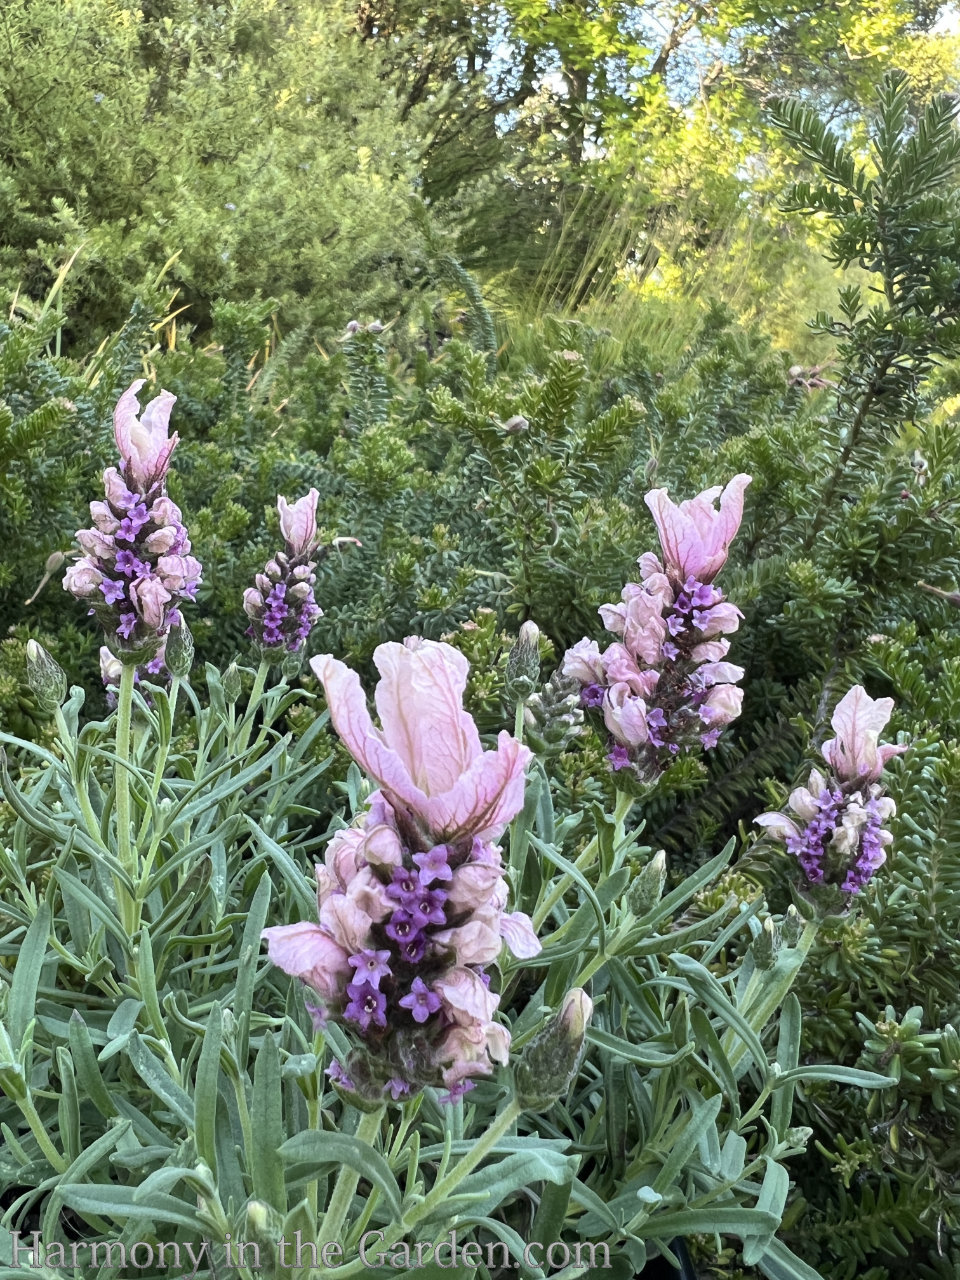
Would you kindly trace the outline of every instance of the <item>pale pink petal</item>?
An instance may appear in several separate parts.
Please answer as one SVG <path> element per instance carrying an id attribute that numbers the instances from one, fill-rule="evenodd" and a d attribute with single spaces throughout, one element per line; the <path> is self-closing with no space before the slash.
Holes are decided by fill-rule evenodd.
<path id="1" fill-rule="evenodd" d="M 378 923 L 382 921 L 393 912 L 397 904 L 386 897 L 385 889 L 371 868 L 365 867 L 358 872 L 349 883 L 346 896 L 372 921 Z"/>
<path id="2" fill-rule="evenodd" d="M 168 439 L 169 416 L 177 397 L 163 389 L 147 406 L 138 419 L 140 407 L 137 395 L 146 379 L 137 379 L 120 398 L 114 412 L 115 439 L 124 465 L 124 481 L 143 495 L 165 476 L 170 457 L 178 442 L 176 433 Z"/>
<path id="3" fill-rule="evenodd" d="M 717 662 L 723 659 L 730 650 L 730 642 L 726 639 L 706 641 L 694 647 L 691 651 L 691 659 L 697 662 Z"/>
<path id="4" fill-rule="evenodd" d="M 626 605 L 622 603 L 600 605 L 598 612 L 606 630 L 613 634 L 623 634 L 626 617 Z"/>
<path id="5" fill-rule="evenodd" d="M 799 838 L 800 830 L 792 820 L 779 812 L 767 812 L 754 819 L 755 823 L 767 829 L 771 837 L 784 842 L 788 837 Z"/>
<path id="6" fill-rule="evenodd" d="M 651 552 L 645 552 L 638 558 L 638 562 L 645 584 L 651 578 L 663 577 L 669 590 L 669 584 L 665 577 L 662 564 L 656 555 Z"/>
<path id="7" fill-rule="evenodd" d="M 99 585 L 103 580 L 103 576 L 94 561 L 87 557 L 83 557 L 75 563 L 68 566 L 64 574 L 63 587 L 79 598 L 85 598 L 96 595 Z"/>
<path id="8" fill-rule="evenodd" d="M 393 827 L 385 823 L 377 823 L 366 828 L 364 839 L 363 853 L 368 862 L 375 865 L 388 867 L 401 865 L 403 860 L 402 845 L 398 834 Z"/>
<path id="9" fill-rule="evenodd" d="M 348 955 L 355 954 L 369 945 L 369 936 L 372 920 L 351 898 L 344 894 L 338 893 L 332 895 L 323 902 L 319 913 L 320 923 L 338 945 L 344 949 Z"/>
<path id="10" fill-rule="evenodd" d="M 792 791 L 788 799 L 789 806 L 804 822 L 808 822 L 815 818 L 819 812 L 818 796 L 819 792 L 813 793 L 808 787 L 799 787 Z"/>
<path id="11" fill-rule="evenodd" d="M 491 1060 L 504 1066 L 508 1063 L 511 1043 L 511 1036 L 505 1027 L 498 1023 L 490 1023 L 486 1030 L 486 1048 Z"/>
<path id="12" fill-rule="evenodd" d="M 700 718 L 705 724 L 719 726 L 727 724 L 740 715 L 743 698 L 743 688 L 729 684 L 717 684 L 710 689 L 706 699 L 700 709 Z"/>
<path id="13" fill-rule="evenodd" d="M 253 619 L 259 618 L 264 606 L 264 600 L 262 594 L 255 588 L 246 588 L 243 594 L 243 605 L 244 613 L 249 617 Z"/>
<path id="14" fill-rule="evenodd" d="M 501 869 L 499 865 L 469 862 L 457 867 L 447 887 L 449 904 L 455 911 L 474 910 L 486 904 L 491 898 L 501 879 Z"/>
<path id="15" fill-rule="evenodd" d="M 421 640 L 416 645 L 389 643 L 377 647 L 373 658 L 381 677 L 374 697 L 385 741 L 400 756 L 415 786 L 429 797 L 449 792 L 482 751 L 476 724 L 462 706 L 470 664 L 461 652 L 444 643 Z"/>
<path id="16" fill-rule="evenodd" d="M 110 467 L 103 472 L 103 481 L 108 502 L 118 509 L 124 509 L 131 497 L 129 487 L 116 468 Z"/>
<path id="17" fill-rule="evenodd" d="M 532 756 L 532 752 L 506 731 L 502 731 L 498 738 L 497 748 L 479 755 L 448 793 L 426 800 L 421 812 L 427 821 L 430 831 L 445 840 L 452 841 L 464 835 L 474 835 L 484 840 L 496 840 L 507 825 L 523 806 L 526 767 Z"/>
<path id="18" fill-rule="evenodd" d="M 438 932 L 433 935 L 434 941 L 444 947 L 449 947 L 453 950 L 457 965 L 479 965 L 491 963 L 498 957 L 502 948 L 502 942 L 498 933 L 481 920 L 473 919 L 463 926 Z"/>
<path id="19" fill-rule="evenodd" d="M 117 548 L 112 538 L 98 529 L 85 529 L 76 531 L 76 539 L 83 551 L 102 560 L 112 560 Z"/>
<path id="20" fill-rule="evenodd" d="M 115 439 L 120 456 L 126 461 L 131 452 L 131 428 L 136 422 L 140 407 L 138 397 L 138 393 L 145 384 L 146 378 L 141 378 L 134 381 L 120 397 L 114 411 L 114 421 Z"/>
<path id="21" fill-rule="evenodd" d="M 666 574 L 679 586 L 691 575 L 703 582 L 710 582 L 723 566 L 731 543 L 742 520 L 744 490 L 751 481 L 751 477 L 739 473 L 722 491 L 719 485 L 706 490 L 695 498 L 684 502 L 678 507 L 663 489 L 653 490 L 644 497 L 656 524 L 664 555 Z M 718 511 L 713 504 L 719 496 L 721 503 Z"/>
<path id="22" fill-rule="evenodd" d="M 626 683 L 619 683 L 610 687 L 605 693 L 603 705 L 603 716 L 606 727 L 618 742 L 624 746 L 631 747 L 642 745 L 648 741 L 649 733 L 646 721 L 646 704 L 642 699 L 634 695 Z"/>
<path id="23" fill-rule="evenodd" d="M 158 629 L 164 624 L 166 613 L 165 607 L 172 597 L 159 580 L 155 579 L 138 579 L 130 586 L 130 595 L 136 609 L 146 626 L 153 629 Z"/>
<path id="24" fill-rule="evenodd" d="M 633 693 L 643 698 L 649 698 L 655 689 L 660 677 L 660 673 L 650 668 L 641 670 L 634 656 L 624 644 L 614 643 L 609 646 L 603 656 L 603 663 L 606 679 L 610 684 L 621 683 L 627 684 Z"/>
<path id="25" fill-rule="evenodd" d="M 122 676 L 123 664 L 112 652 L 107 646 L 101 646 L 99 651 L 101 678 L 105 685 L 119 685 Z"/>
<path id="26" fill-rule="evenodd" d="M 285 972 L 305 981 L 327 1000 L 336 1000 L 351 972 L 346 952 L 317 924 L 305 922 L 287 926 L 276 926 L 262 930 L 261 936 L 268 941 L 268 954 L 272 963 Z"/>
<path id="27" fill-rule="evenodd" d="M 499 996 L 490 992 L 476 973 L 469 969 L 460 967 L 451 970 L 440 979 L 432 984 L 432 988 L 441 999 L 446 1013 L 458 1024 L 468 1026 L 475 1022 L 487 1023 L 491 1020 L 499 1003 Z"/>
<path id="28" fill-rule="evenodd" d="M 565 677 L 575 679 L 584 685 L 603 682 L 603 669 L 598 642 L 584 638 L 565 652 L 562 667 L 562 673 Z"/>
<path id="29" fill-rule="evenodd" d="M 345 889 L 364 864 L 363 849 L 365 834 L 363 830 L 355 827 L 338 830 L 328 844 L 325 855 L 325 864 L 336 879 L 341 887 Z"/>
<path id="30" fill-rule="evenodd" d="M 277 503 L 280 519 L 281 531 L 294 556 L 299 556 L 309 553 L 314 547 L 317 534 L 316 512 L 319 494 L 315 488 L 311 488 L 308 495 L 299 499 L 291 506 L 284 497 L 278 496 Z"/>
<path id="31" fill-rule="evenodd" d="M 336 892 L 341 891 L 341 887 L 335 876 L 322 864 L 315 864 L 315 876 L 317 884 L 317 895 L 318 911 L 326 899 Z"/>
<path id="32" fill-rule="evenodd" d="M 878 740 L 880 732 L 888 723 L 894 704 L 891 698 L 871 699 L 862 686 L 858 685 L 850 689 L 836 707 L 831 722 L 837 736 L 823 744 L 822 754 L 842 781 L 876 781 L 880 776 L 884 763 L 880 756 Z"/>
<path id="33" fill-rule="evenodd" d="M 120 522 L 114 515 L 109 505 L 103 501 L 92 501 L 90 505 L 91 518 L 99 531 L 105 534 L 114 534 L 119 527 Z"/>
<path id="34" fill-rule="evenodd" d="M 669 497 L 665 489 L 657 489 L 645 494 L 645 502 L 653 516 L 664 555 L 665 567 L 669 576 L 682 583 L 689 574 L 697 571 L 690 566 L 696 565 L 698 569 L 703 557 L 700 537 L 692 520 L 688 519 Z"/>
<path id="35" fill-rule="evenodd" d="M 742 522 L 745 489 L 752 483 L 752 477 L 741 472 L 728 483 L 720 498 L 720 512 L 718 524 L 724 559 L 726 558 L 726 551 L 736 535 Z"/>
<path id="36" fill-rule="evenodd" d="M 697 628 L 698 632 L 706 639 L 723 634 L 731 634 L 737 630 L 743 615 L 737 607 L 728 602 L 722 602 L 708 609 L 705 628 Z"/>
<path id="37" fill-rule="evenodd" d="M 530 958 L 540 953 L 542 946 L 534 931 L 530 918 L 523 912 L 514 912 L 500 916 L 500 933 L 508 948 L 515 957 L 522 959 Z"/>
<path id="38" fill-rule="evenodd" d="M 698 669 L 697 674 L 698 679 L 705 688 L 722 682 L 735 683 L 743 678 L 745 673 L 743 668 L 737 665 L 722 661 L 705 663 Z"/>
<path id="39" fill-rule="evenodd" d="M 374 726 L 357 673 L 330 655 L 320 655 L 310 660 L 310 666 L 324 687 L 333 726 L 357 763 L 389 793 L 417 812 L 421 811 L 427 799 L 423 792 L 415 786 L 401 757 L 385 743 L 381 731 Z"/>

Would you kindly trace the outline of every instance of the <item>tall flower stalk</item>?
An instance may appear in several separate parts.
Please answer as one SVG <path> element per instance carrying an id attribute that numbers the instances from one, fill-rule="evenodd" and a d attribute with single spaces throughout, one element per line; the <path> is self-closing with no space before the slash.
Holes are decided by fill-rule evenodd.
<path id="1" fill-rule="evenodd" d="M 619 602 L 603 605 L 599 611 L 607 631 L 619 638 L 602 651 L 596 642 L 585 638 L 566 652 L 561 673 L 579 681 L 582 706 L 593 713 L 608 737 L 608 761 L 613 771 L 642 785 L 653 783 L 676 757 L 701 749 L 710 750 L 716 745 L 723 727 L 741 712 L 743 668 L 725 661 L 730 642 L 723 637 L 737 630 L 742 615 L 714 584 L 742 518 L 744 491 L 751 477 L 739 474 L 722 490 L 718 485 L 677 506 L 662 489 L 645 496 L 658 530 L 663 562 L 650 552 L 639 557 L 642 581 L 625 585 Z"/>
<path id="2" fill-rule="evenodd" d="M 170 459 L 180 437 L 168 437 L 169 416 L 176 397 L 163 390 L 140 415 L 137 394 L 145 380 L 136 380 L 118 401 L 114 416 L 115 434 L 121 466 L 104 471 L 105 500 L 90 503 L 93 527 L 76 532 L 83 556 L 64 573 L 64 588 L 86 603 L 103 626 L 110 651 L 126 664 L 154 660 L 171 627 L 179 625 L 181 602 L 194 599 L 201 577 L 201 564 L 190 554 L 191 548 L 180 510 L 166 494 L 165 482 Z"/>
<path id="3" fill-rule="evenodd" d="M 76 533 L 83 556 L 66 570 L 63 587 L 85 603 L 104 628 L 107 644 L 101 651 L 101 669 L 104 679 L 118 684 L 116 719 L 116 809 L 118 857 L 131 880 L 136 878 L 137 862 L 131 826 L 130 791 L 132 702 L 138 662 L 156 670 L 171 630 L 182 624 L 181 603 L 193 599 L 201 578 L 201 565 L 194 557 L 180 511 L 166 494 L 166 476 L 179 436 L 169 434 L 169 419 L 176 397 L 163 389 L 141 412 L 137 396 L 145 381 L 139 378 L 122 394 L 114 412 L 114 429 L 120 468 L 110 467 L 103 474 L 105 498 L 89 504 L 94 526 Z M 121 883 L 118 896 L 125 925 L 131 933 L 137 928 L 137 905 Z"/>
<path id="4" fill-rule="evenodd" d="M 831 722 L 836 736 L 825 742 L 821 750 L 829 771 L 812 770 L 806 786 L 794 789 L 787 802 L 793 816 L 775 811 L 762 814 L 755 821 L 795 857 L 809 885 L 838 888 L 845 895 L 857 895 L 886 859 L 886 850 L 894 837 L 885 825 L 897 813 L 894 801 L 883 794 L 882 775 L 886 761 L 908 749 L 905 745 L 881 744 L 878 736 L 888 722 L 894 705 L 892 698 L 872 699 L 860 685 L 852 687 L 836 707 Z"/>
<path id="5" fill-rule="evenodd" d="M 313 590 L 316 580 L 314 555 L 318 545 L 316 511 L 319 494 L 315 488 L 292 505 L 281 495 L 277 501 L 285 549 L 270 560 L 256 577 L 256 584 L 244 592 L 243 608 L 251 621 L 246 634 L 252 638 L 266 660 L 277 660 L 302 649 L 315 622 L 323 615 L 315 601 Z"/>
<path id="6" fill-rule="evenodd" d="M 506 912 L 508 889 L 496 840 L 522 806 L 525 768 L 531 752 L 505 732 L 494 750 L 483 751 L 474 719 L 461 706 L 469 667 L 462 654 L 446 644 L 414 639 L 380 646 L 373 657 L 381 676 L 374 698 L 382 727 L 373 724 L 357 674 L 327 654 L 310 663 L 324 687 L 333 724 L 354 758 L 379 785 L 358 825 L 335 834 L 317 874 L 318 921 L 265 929 L 271 960 L 285 971 L 302 979 L 310 990 L 310 1007 L 319 1025 L 332 1018 L 346 1030 L 356 1046 L 343 1063 L 335 1061 L 328 1071 L 338 1090 L 366 1105 L 406 1099 L 427 1085 L 444 1089 L 444 1101 L 454 1101 L 508 1057 L 511 1036 L 494 1018 L 499 1002 L 494 983 L 496 962 L 504 945 L 517 957 L 535 956 L 541 947 L 526 915 Z"/>

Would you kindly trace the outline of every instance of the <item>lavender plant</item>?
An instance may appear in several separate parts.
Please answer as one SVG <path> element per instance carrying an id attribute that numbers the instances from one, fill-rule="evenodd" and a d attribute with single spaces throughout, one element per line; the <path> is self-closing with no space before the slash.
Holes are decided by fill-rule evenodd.
<path id="1" fill-rule="evenodd" d="M 665 866 L 627 825 L 634 800 L 623 793 L 613 814 L 555 814 L 546 775 L 520 737 L 538 677 L 534 628 L 528 627 L 506 670 L 518 708 L 514 729 L 486 745 L 462 701 L 469 665 L 450 645 L 413 638 L 380 648 L 375 725 L 356 674 L 330 654 L 312 660 L 328 706 L 295 740 L 278 717 L 309 694 L 267 682 L 276 649 L 299 645 L 306 610 L 281 617 L 258 585 L 244 602 L 265 643 L 251 698 L 241 714 L 236 673 L 207 668 L 208 706 L 192 691 L 180 609 L 199 573 L 162 486 L 177 437 L 167 437 L 168 397 L 137 418 L 131 391 L 118 405 L 120 460 L 70 583 L 105 623 L 119 669 L 118 705 L 108 720 L 80 724 L 83 695 L 39 647 L 30 648 L 31 681 L 56 720 L 58 740 L 51 748 L 0 737 L 36 763 L 0 777 L 12 818 L 1 827 L 0 1115 L 12 1158 L 0 1165 L 0 1276 L 14 1275 L 25 1233 L 36 1227 L 45 1267 L 56 1268 L 91 1244 L 203 1250 L 212 1268 L 234 1267 L 240 1276 L 287 1274 L 294 1241 L 301 1274 L 361 1275 L 372 1246 L 384 1275 L 456 1232 L 477 1275 L 543 1277 L 558 1253 L 632 1275 L 677 1237 L 702 1232 L 737 1236 L 746 1259 L 772 1276 L 805 1274 L 775 1237 L 790 1181 L 785 1161 L 802 1150 L 806 1135 L 789 1124 L 793 1088 L 833 1068 L 799 1063 L 799 1008 L 788 994 L 818 927 L 760 924 L 761 903 L 724 898 L 704 918 L 679 915 L 722 874 L 733 844 L 664 895 Z M 287 547 L 276 578 L 305 606 L 315 534 L 313 494 L 279 508 Z M 691 510 L 666 508 L 657 496 L 666 560 L 660 617 L 688 617 L 677 605 L 692 574 L 707 588 L 719 564 L 676 564 L 670 538 Z M 328 761 L 327 717 L 357 763 L 344 779 L 348 812 L 313 805 Z M 693 524 L 721 561 L 737 521 L 722 507 L 718 525 Z M 132 671 L 165 640 L 170 689 Z M 756 934 L 738 971 L 714 964 L 727 940 Z M 887 1083 L 876 1073 L 846 1070 L 838 1078 L 865 1089 Z M 763 1032 L 781 1011 L 775 1063 Z M 696 607 L 729 611 L 711 595 Z"/>

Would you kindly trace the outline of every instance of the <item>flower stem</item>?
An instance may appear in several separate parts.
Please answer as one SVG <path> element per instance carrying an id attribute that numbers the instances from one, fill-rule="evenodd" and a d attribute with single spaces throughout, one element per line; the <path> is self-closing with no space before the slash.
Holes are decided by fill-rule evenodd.
<path id="1" fill-rule="evenodd" d="M 340 1171 L 319 1232 L 318 1255 L 325 1244 L 338 1240 L 360 1178 L 360 1172 L 344 1165 Z M 371 1145 L 379 1132 L 385 1108 L 381 1106 L 375 1111 L 362 1113 L 354 1136 L 360 1141 Z"/>
<path id="2" fill-rule="evenodd" d="M 242 724 L 236 746 L 236 751 L 239 756 L 246 750 L 253 727 L 253 716 L 264 690 L 271 662 L 265 659 L 261 659 L 249 700 L 246 714 Z"/>
<path id="3" fill-rule="evenodd" d="M 491 1151 L 508 1130 L 512 1128 L 522 1111 L 519 1105 L 514 1098 L 507 1107 L 447 1175 L 436 1183 L 431 1191 L 412 1213 L 404 1216 L 400 1225 L 407 1231 L 438 1207 Z"/>
<path id="4" fill-rule="evenodd" d="M 377 1244 L 378 1253 L 389 1249 L 412 1230 L 417 1224 L 436 1210 L 456 1189 L 460 1184 L 493 1149 L 501 1138 L 513 1127 L 522 1111 L 514 1098 L 492 1124 L 445 1176 L 439 1178 L 428 1195 L 413 1206 L 399 1221 L 389 1224 L 384 1230 L 384 1239 Z M 358 1259 L 346 1266 L 322 1271 L 321 1274 L 340 1280 L 347 1280 L 365 1269 L 364 1261 Z M 327 1240 L 327 1222 L 325 1218 L 323 1236 Z M 341 1177 L 348 1171 L 342 1170 Z"/>
<path id="5" fill-rule="evenodd" d="M 532 920 L 534 930 L 538 932 L 553 909 L 574 882 L 570 874 L 564 874 L 555 884 L 545 899 L 534 913 Z M 634 803 L 634 797 L 622 792 L 617 792 L 614 820 L 619 832 Z M 595 834 L 574 863 L 577 870 L 582 870 L 591 865 L 597 855 L 599 847 L 599 835 Z"/>
<path id="6" fill-rule="evenodd" d="M 117 851 L 120 863 L 132 882 L 137 880 L 137 852 L 133 845 L 129 782 L 131 747 L 131 728 L 135 667 L 127 662 L 123 666 L 118 695 L 115 753 L 118 761 L 115 778 L 116 798 Z M 139 927 L 139 905 L 131 896 L 123 882 L 117 877 L 116 890 L 122 925 L 125 933 L 132 940 Z M 131 968 L 136 971 L 135 960 Z"/>
<path id="7" fill-rule="evenodd" d="M 783 950 L 774 968 L 767 970 L 755 970 L 737 1004 L 747 1022 L 756 1030 L 762 1028 L 782 1004 L 813 944 L 819 928 L 819 921 L 807 921 L 795 948 Z M 728 1028 L 720 1042 L 732 1069 L 736 1070 L 740 1062 L 749 1051 L 746 1043 L 739 1036 L 734 1028 Z"/>
<path id="8" fill-rule="evenodd" d="M 62 1174 L 67 1170 L 67 1162 L 53 1144 L 33 1103 L 32 1098 L 28 1096 L 18 1102 L 19 1108 L 27 1121 L 32 1132 L 45 1157 L 56 1172 Z"/>
<path id="9" fill-rule="evenodd" d="M 173 739 L 176 710 L 180 684 L 180 677 L 172 676 L 168 700 L 170 716 L 170 734 L 168 739 L 160 745 L 157 754 L 151 788 L 151 798 L 156 802 L 165 772 L 171 744 Z M 150 814 L 149 806 L 144 811 L 137 842 L 142 842 L 145 836 Z M 145 876 L 148 869 L 144 868 Z"/>
<path id="10" fill-rule="evenodd" d="M 100 846 L 104 847 L 100 826 L 92 807 L 88 790 L 81 776 L 79 743 L 72 739 L 61 707 L 56 707 L 55 720 L 74 789 L 88 835 Z"/>
<path id="11" fill-rule="evenodd" d="M 116 756 L 121 763 L 116 774 L 116 806 L 118 853 L 119 859 L 125 870 L 133 877 L 134 871 L 131 838 L 131 819 L 129 785 L 129 772 L 132 706 L 135 670 L 134 664 L 124 663 L 119 687 L 116 728 Z"/>
<path id="12" fill-rule="evenodd" d="M 514 736 L 518 742 L 523 742 L 524 716 L 525 703 L 522 699 L 518 699 L 516 705 L 514 729 Z"/>

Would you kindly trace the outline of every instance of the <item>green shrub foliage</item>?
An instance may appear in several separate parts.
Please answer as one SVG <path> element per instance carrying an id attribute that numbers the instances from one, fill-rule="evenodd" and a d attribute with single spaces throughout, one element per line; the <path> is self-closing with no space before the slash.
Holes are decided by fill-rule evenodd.
<path id="1" fill-rule="evenodd" d="M 95 244 L 41 306 L 21 295 L 0 327 L 0 712 L 7 732 L 34 742 L 40 765 L 23 764 L 30 806 L 0 810 L 2 985 L 21 946 L 34 956 L 37 981 L 6 994 L 20 1033 L 4 1092 L 27 1088 L 74 1179 L 42 1203 L 46 1235 L 60 1207 L 137 1225 L 132 1192 L 111 1202 L 91 1191 L 112 1159 L 136 1185 L 153 1176 L 151 1208 L 198 1220 L 192 1203 L 217 1177 L 221 1227 L 251 1230 L 251 1201 L 265 1202 L 270 1224 L 293 1230 L 319 1171 L 276 1166 L 250 1142 L 248 1103 L 288 1152 L 301 1130 L 333 1127 L 338 1101 L 322 1081 L 306 1014 L 276 972 L 252 971 L 253 921 L 301 919 L 310 861 L 362 800 L 361 781 L 328 730 L 309 675 L 295 693 L 276 685 L 250 758 L 201 814 L 190 752 L 209 742 L 237 746 L 236 696 L 218 674 L 248 656 L 241 593 L 280 542 L 274 499 L 317 489 L 324 546 L 316 594 L 324 613 L 310 642 L 368 673 L 376 645 L 411 634 L 449 639 L 472 659 L 469 704 L 485 734 L 513 724 L 506 658 L 522 621 L 540 627 L 543 683 L 525 718 L 540 755 L 527 808 L 510 836 L 517 900 L 534 911 L 564 867 L 598 842 L 599 880 L 560 892 L 550 972 L 522 964 L 509 977 L 514 1036 L 522 1045 L 575 980 L 590 981 L 598 1009 L 588 1058 L 568 1096 L 523 1131 L 582 1153 L 579 1175 L 546 1155 L 529 1203 L 507 1176 L 482 1230 L 549 1241 L 571 1213 L 584 1239 L 614 1239 L 637 1227 L 624 1277 L 684 1235 L 707 1275 L 950 1278 L 960 1265 L 957 1129 L 960 1124 L 960 829 L 960 685 L 957 358 L 960 338 L 960 151 L 954 98 L 915 105 L 905 76 L 891 72 L 880 85 L 865 150 L 796 102 L 778 102 L 772 116 L 806 173 L 785 196 L 784 211 L 829 227 L 828 260 L 857 277 L 812 324 L 830 357 L 804 368 L 720 304 L 709 306 L 680 354 L 644 345 L 583 316 L 549 316 L 525 333 L 488 306 L 477 280 L 428 235 L 422 285 L 387 311 L 395 276 L 352 292 L 349 311 L 324 307 L 324 280 L 376 261 L 399 187 L 371 177 L 403 166 L 370 145 L 371 182 L 348 182 L 332 158 L 330 223 L 341 199 L 365 232 L 310 265 L 311 279 L 290 287 L 291 244 L 271 235 L 269 209 L 287 190 L 243 192 L 250 221 L 221 240 L 241 263 L 226 279 L 210 257 L 212 206 L 191 205 L 191 168 L 174 185 L 159 137 L 144 133 L 144 186 L 133 209 L 106 153 L 99 187 L 49 215 L 85 234 L 83 211 L 117 187 Z M 197 806 L 198 829 L 156 806 L 142 819 L 164 850 L 147 913 L 157 1008 L 110 984 L 131 958 L 97 900 L 96 861 L 82 840 L 69 845 L 55 793 L 80 757 L 53 765 L 51 723 L 21 682 L 25 641 L 39 636 L 78 684 L 95 685 L 98 634 L 61 591 L 62 561 L 113 448 L 109 414 L 119 392 L 143 373 L 177 395 L 178 450 L 171 485 L 205 572 L 192 625 L 199 657 L 188 719 L 172 737 L 162 688 L 152 715 L 175 775 L 161 804 Z M 554 670 L 569 644 L 601 634 L 598 605 L 616 598 L 656 539 L 642 496 L 654 486 L 686 498 L 739 472 L 754 477 L 723 587 L 744 615 L 730 658 L 746 667 L 744 713 L 709 756 L 673 768 L 623 832 L 601 746 Z M 888 770 L 897 812 L 892 856 L 847 913 L 822 923 L 803 966 L 797 910 L 809 912 L 793 859 L 751 825 L 808 775 L 839 697 L 856 682 L 897 703 L 892 729 L 911 749 Z M 116 102 L 92 104 L 72 85 L 73 114 L 150 108 L 190 77 L 210 80 L 211 117 L 190 127 L 244 149 L 249 93 L 275 70 L 244 52 L 265 22 L 241 6 L 227 45 L 207 42 L 204 10 L 118 24 L 110 38 L 136 45 L 149 74 Z M 393 1171 L 417 1168 L 496 1114 L 491 1092 L 455 1135 L 430 1101 L 418 1154 L 397 1142 Z M 180 248 L 171 280 L 208 314 L 178 328 L 157 284 L 116 328 L 115 304 Z M 42 1199 L 50 1170 L 18 1119 L 0 1194 Z M 748 1056 L 732 1028 L 768 972 L 789 973 L 794 985 L 777 1018 L 757 1016 Z M 668 896 L 624 925 L 624 895 L 660 848 L 669 856 Z M 75 322 L 113 330 L 93 356 L 60 354 Z M 261 141 L 304 155 L 299 107 Z M 100 743 L 103 706 L 91 695 L 86 729 L 74 693 L 67 728 Z M 45 899 L 69 941 L 44 960 Z M 23 181 L 40 182 L 51 144 L 34 139 Z M 351 129 L 377 132 L 360 83 Z M 10 284 L 25 259 L 26 237 L 0 262 Z M 4 189 L 23 238 L 37 228 Z M 27 57 L 26 6 L 10 27 Z M 623 954 L 602 951 L 607 934 L 631 939 Z M 160 233 L 174 188 L 179 221 Z M 200 1103 L 212 1104 L 223 1130 L 204 1123 Z M 277 311 L 299 326 L 278 338 Z M 145 796 L 155 758 L 140 761 Z M 774 1089 L 773 1061 L 792 1083 Z M 739 1237 L 734 1255 L 714 1232 Z"/>

